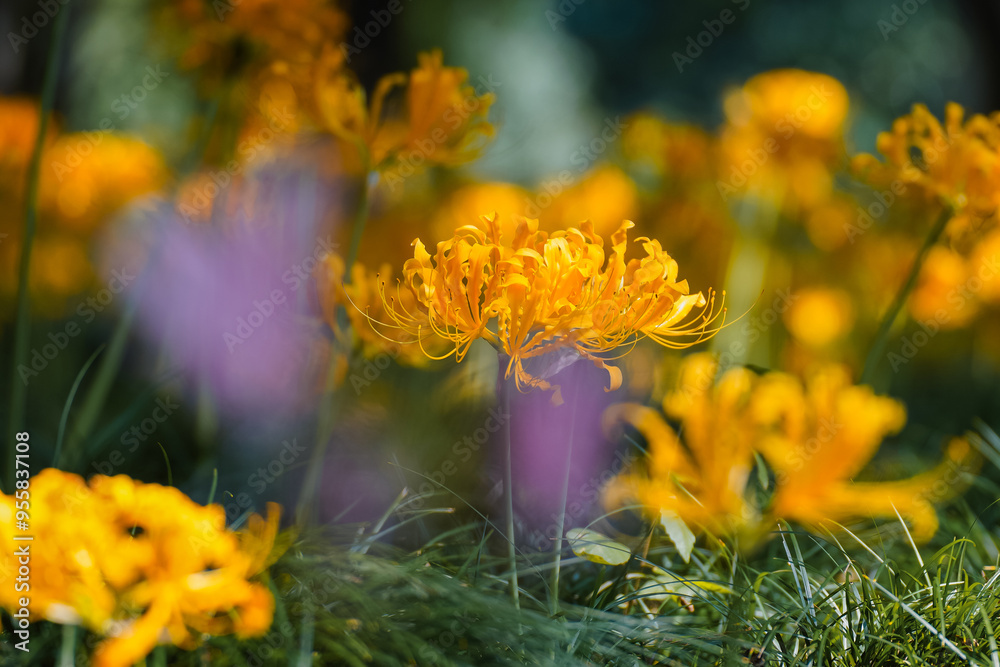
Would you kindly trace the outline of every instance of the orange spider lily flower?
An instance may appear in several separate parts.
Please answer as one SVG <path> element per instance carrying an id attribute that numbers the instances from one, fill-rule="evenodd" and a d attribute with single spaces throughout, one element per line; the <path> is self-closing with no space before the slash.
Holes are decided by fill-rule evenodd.
<path id="1" fill-rule="evenodd" d="M 280 513 L 278 506 L 269 504 L 267 520 L 255 515 L 242 533 L 226 530 L 224 509 L 219 505 L 199 506 L 175 488 L 137 482 L 124 475 L 93 477 L 88 485 L 80 476 L 48 468 L 31 479 L 33 537 L 30 615 L 65 624 L 80 624 L 108 637 L 95 651 L 94 664 L 100 667 L 125 667 L 143 659 L 157 644 L 167 640 L 179 646 L 193 647 L 200 635 L 234 633 L 242 637 L 263 634 L 271 624 L 274 602 L 267 587 L 249 580 L 270 564 Z M 0 558 L 0 604 L 11 611 L 18 605 L 14 589 L 15 555 L 5 552 Z M 14 496 L 0 496 L 0 536 L 9 542 L 13 534 L 15 502 Z"/>
<path id="2" fill-rule="evenodd" d="M 514 375 L 518 387 L 551 388 L 547 382 L 524 371 L 524 361 L 561 348 L 570 348 L 610 374 L 610 391 L 621 385 L 621 372 L 597 356 L 646 337 L 668 347 L 684 348 L 712 336 L 717 329 L 708 328 L 725 310 L 715 308 L 714 295 L 691 294 L 686 281 L 677 281 L 678 265 L 653 239 L 638 239 L 646 253 L 641 259 L 625 260 L 628 229 L 634 225 L 626 220 L 612 236 L 611 254 L 606 255 L 603 238 L 595 234 L 591 223 L 551 234 L 538 230 L 537 220 L 520 220 L 512 238 L 505 237 L 498 216 L 482 219 L 482 227 L 469 225 L 459 228 L 452 239 L 439 243 L 433 256 L 417 238 L 413 258 L 404 264 L 404 278 L 397 291 L 407 290 L 415 299 L 415 308 L 405 308 L 403 296 L 382 296 L 390 326 L 399 327 L 426 349 L 425 341 L 449 341 L 452 351 L 432 358 L 445 358 L 453 353 L 460 362 L 475 339 L 484 339 L 509 358 L 505 375 Z"/>
<path id="3" fill-rule="evenodd" d="M 454 164 L 471 160 L 478 156 L 494 133 L 494 128 L 487 120 L 488 111 L 494 100 L 492 93 L 479 94 L 467 83 L 468 73 L 463 68 L 444 67 L 441 50 L 419 54 L 419 66 L 409 74 L 398 73 L 381 77 L 368 104 L 363 90 L 352 73 L 344 67 L 343 53 L 331 46 L 326 51 L 315 87 L 315 96 L 322 118 L 331 131 L 367 151 L 369 165 L 377 169 L 388 169 L 387 179 L 401 177 L 390 170 L 399 163 L 410 168 L 423 164 Z"/>
<path id="4" fill-rule="evenodd" d="M 387 280 L 392 281 L 392 268 L 386 263 L 373 275 L 363 264 L 355 263 L 351 270 L 351 282 L 344 282 L 345 266 L 343 258 L 331 252 L 324 259 L 316 274 L 318 295 L 324 319 L 338 338 L 343 339 L 353 336 L 356 340 L 349 341 L 350 345 L 359 347 L 363 357 L 372 358 L 381 354 L 388 354 L 400 362 L 415 366 L 425 365 L 428 359 L 417 346 L 407 344 L 417 342 L 416 338 L 406 339 L 405 334 L 375 323 L 389 318 L 385 313 L 380 287 Z M 409 312 L 415 311 L 415 300 L 408 292 L 400 293 L 401 300 L 399 307 Z M 338 320 L 337 307 L 344 308 L 351 326 L 346 330 Z M 398 342 L 391 338 L 397 333 L 403 338 Z M 443 349 L 443 345 L 439 345 L 436 351 Z"/>
<path id="5" fill-rule="evenodd" d="M 912 538 L 919 543 L 929 540 L 937 530 L 938 520 L 932 502 L 948 499 L 959 490 L 953 483 L 946 493 L 936 492 L 935 485 L 950 471 L 971 470 L 975 456 L 967 441 L 956 437 L 948 445 L 944 462 L 932 471 L 906 480 L 882 482 L 852 482 L 874 455 L 883 439 L 902 428 L 906 419 L 904 407 L 897 400 L 877 395 L 867 386 L 853 385 L 846 367 L 828 365 L 817 370 L 803 382 L 784 373 L 769 373 L 761 378 L 754 392 L 750 408 L 757 426 L 762 429 L 756 446 L 776 473 L 776 488 L 770 509 L 775 516 L 796 521 L 813 530 L 838 525 L 848 520 L 869 517 L 901 517 L 907 521 Z"/>
<path id="6" fill-rule="evenodd" d="M 745 190 L 772 200 L 783 209 L 798 212 L 807 211 L 827 201 L 833 192 L 833 170 L 844 156 L 843 134 L 849 106 L 848 92 L 836 79 L 824 74 L 794 69 L 783 69 L 761 73 L 748 80 L 743 87 L 727 96 L 724 104 L 727 120 L 719 138 L 720 170 L 723 179 L 716 184 L 723 199 Z"/>
<path id="7" fill-rule="evenodd" d="M 903 406 L 895 400 L 875 395 L 869 387 L 852 385 L 847 369 L 836 365 L 822 366 L 804 382 L 786 373 L 771 372 L 759 377 L 744 368 L 731 369 L 713 383 L 718 367 L 710 354 L 689 355 L 682 364 L 677 387 L 664 398 L 664 413 L 681 424 L 676 432 L 657 411 L 634 403 L 612 406 L 605 414 L 606 429 L 623 422 L 637 428 L 648 441 L 649 455 L 645 471 L 626 472 L 605 489 L 605 503 L 613 508 L 636 502 L 656 521 L 664 511 L 674 513 L 695 529 L 754 537 L 764 534 L 776 519 L 795 521 L 814 531 L 839 526 L 845 521 L 870 517 L 903 518 L 915 542 L 928 541 L 939 525 L 933 505 L 961 491 L 962 472 L 973 471 L 977 458 L 965 439 L 953 438 L 948 445 L 944 461 L 932 470 L 905 480 L 882 482 L 852 481 L 875 454 L 884 437 L 900 429 L 906 420 Z M 748 502 L 746 495 L 755 452 L 760 453 L 775 472 L 774 492 L 765 513 Z"/>
<path id="8" fill-rule="evenodd" d="M 964 109 L 954 102 L 946 105 L 943 125 L 923 104 L 915 104 L 910 114 L 896 119 L 891 131 L 879 133 L 876 145 L 878 150 L 887 160 L 883 163 L 871 154 L 857 155 L 852 162 L 853 171 L 873 186 L 882 188 L 891 187 L 894 193 L 920 197 L 953 210 L 956 216 L 948 225 L 947 233 L 954 239 L 961 239 L 969 231 L 976 231 L 985 219 L 994 219 L 1000 199 L 1000 111 L 987 116 L 976 114 L 964 120 Z"/>
<path id="9" fill-rule="evenodd" d="M 757 527 L 757 512 L 746 500 L 746 486 L 754 465 L 753 432 L 746 427 L 745 408 L 756 377 L 749 370 L 738 368 L 727 371 L 718 382 L 713 384 L 718 368 L 715 358 L 709 354 L 695 354 L 684 358 L 676 387 L 662 400 L 665 416 L 679 421 L 680 431 L 675 431 L 658 411 L 638 404 L 625 403 L 611 406 L 604 414 L 605 430 L 610 432 L 621 423 L 632 425 L 644 436 L 648 444 L 648 458 L 645 472 L 630 471 L 617 478 L 604 491 L 604 502 L 610 509 L 637 502 L 654 521 L 659 521 L 662 511 L 673 512 L 694 530 L 731 534 Z"/>

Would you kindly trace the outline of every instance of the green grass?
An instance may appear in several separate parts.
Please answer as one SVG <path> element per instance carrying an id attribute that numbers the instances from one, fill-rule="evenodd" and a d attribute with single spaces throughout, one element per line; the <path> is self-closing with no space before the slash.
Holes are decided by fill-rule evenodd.
<path id="1" fill-rule="evenodd" d="M 639 545 L 626 565 L 602 566 L 566 552 L 562 563 L 563 592 L 557 617 L 548 614 L 552 554 L 519 554 L 520 608 L 515 608 L 507 589 L 509 570 L 502 531 L 482 520 L 456 525 L 418 547 L 403 552 L 386 544 L 418 521 L 441 524 L 441 511 L 407 512 L 405 502 L 378 528 L 347 526 L 307 533 L 272 567 L 266 579 L 277 597 L 274 625 L 265 637 L 241 641 L 231 637 L 209 638 L 196 652 L 162 647 L 147 660 L 148 665 L 547 665 L 771 665 L 782 666 L 999 665 L 996 631 L 1000 626 L 1000 578 L 993 536 L 960 506 L 950 511 L 943 534 L 968 534 L 982 539 L 947 539 L 938 547 L 915 552 L 892 526 L 823 538 L 785 526 L 755 553 L 738 554 L 719 544 L 698 543 L 688 564 L 682 563 L 671 544 L 655 536 L 645 557 Z M 58 626 L 43 623 L 36 626 L 35 649 L 26 664 L 53 665 L 67 638 L 75 642 L 76 664 L 82 666 L 99 638 L 87 633 L 64 634 Z M 679 582 L 667 587 L 653 577 L 654 568 Z M 0 661 L 6 664 L 20 658 L 4 643 Z"/>

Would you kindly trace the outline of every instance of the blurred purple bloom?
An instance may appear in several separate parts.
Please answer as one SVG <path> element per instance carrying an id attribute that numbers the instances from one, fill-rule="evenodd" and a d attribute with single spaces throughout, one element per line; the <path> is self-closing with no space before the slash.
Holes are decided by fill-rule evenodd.
<path id="1" fill-rule="evenodd" d="M 606 407 L 619 398 L 617 392 L 606 392 L 608 374 L 570 350 L 548 353 L 525 366 L 528 372 L 561 387 L 563 405 L 553 405 L 551 392 L 537 390 L 521 393 L 513 386 L 514 379 L 504 379 L 505 359 L 500 360 L 499 392 L 510 390 L 510 416 L 514 509 L 532 535 L 528 542 L 536 547 L 546 547 L 554 539 L 557 521 L 562 508 L 562 491 L 568 462 L 570 470 L 566 507 L 566 529 L 585 524 L 601 511 L 599 491 L 621 466 L 613 446 L 604 435 L 601 426 L 601 417 Z"/>
<path id="2" fill-rule="evenodd" d="M 329 197 L 322 197 L 316 180 L 294 172 L 291 177 L 258 177 L 236 197 L 252 191 L 254 199 L 228 207 L 224 191 L 215 209 L 238 210 L 237 214 L 221 221 L 216 215 L 210 225 L 191 225 L 172 211 L 158 216 L 148 233 L 149 260 L 132 295 L 137 301 L 137 317 L 146 336 L 161 347 L 189 380 L 208 387 L 224 411 L 250 417 L 264 410 L 271 417 L 291 411 L 311 389 L 307 376 L 318 330 L 310 313 L 311 273 L 324 254 L 335 248 L 329 226 L 320 224 L 331 209 Z"/>

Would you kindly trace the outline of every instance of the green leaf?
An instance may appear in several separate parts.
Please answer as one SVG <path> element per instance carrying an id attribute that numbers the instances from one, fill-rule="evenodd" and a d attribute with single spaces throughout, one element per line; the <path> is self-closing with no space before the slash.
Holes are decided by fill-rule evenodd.
<path id="1" fill-rule="evenodd" d="M 661 524 L 664 528 L 669 538 L 674 544 L 685 563 L 689 563 L 691 553 L 695 543 L 696 537 L 686 524 L 675 512 L 668 510 L 661 510 Z"/>
<path id="2" fill-rule="evenodd" d="M 620 565 L 626 563 L 631 555 L 630 549 L 626 546 L 589 529 L 575 528 L 567 532 L 567 538 L 572 551 L 578 556 L 593 562 L 606 565 Z"/>
<path id="3" fill-rule="evenodd" d="M 756 468 L 758 477 L 758 481 L 761 487 L 765 491 L 769 489 L 769 479 L 766 465 L 763 459 L 757 451 L 753 452 L 755 460 Z"/>
<path id="4" fill-rule="evenodd" d="M 704 598 L 706 593 L 732 594 L 732 590 L 728 586 L 718 583 L 706 581 L 682 579 L 664 570 L 657 569 L 655 575 L 643 583 L 641 590 L 643 596 L 653 599 L 665 599 L 669 597 L 676 599 L 679 603 L 684 604 L 679 598 L 698 599 Z"/>

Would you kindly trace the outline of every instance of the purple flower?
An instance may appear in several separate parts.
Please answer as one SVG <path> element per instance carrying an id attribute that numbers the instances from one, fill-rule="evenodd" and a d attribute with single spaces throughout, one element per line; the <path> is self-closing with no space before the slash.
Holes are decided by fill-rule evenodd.
<path id="1" fill-rule="evenodd" d="M 309 377 L 319 339 L 319 327 L 311 309 L 312 272 L 323 255 L 335 248 L 329 226 L 322 224 L 332 208 L 330 196 L 323 197 L 316 179 L 294 171 L 286 177 L 265 173 L 221 192 L 215 202 L 215 210 L 237 211 L 224 219 L 216 213 L 210 224 L 192 225 L 172 211 L 156 215 L 145 239 L 149 260 L 130 296 L 136 301 L 139 326 L 149 340 L 165 352 L 189 381 L 207 389 L 225 412 L 243 417 L 265 414 L 271 417 L 293 411 L 313 392 Z"/>
<path id="2" fill-rule="evenodd" d="M 604 435 L 601 426 L 602 412 L 618 398 L 619 392 L 606 392 L 607 373 L 569 349 L 547 354 L 525 366 L 528 372 L 561 387 L 563 404 L 553 405 L 551 392 L 535 389 L 523 394 L 516 389 L 513 378 L 504 379 L 505 359 L 500 360 L 499 393 L 509 390 L 513 488 L 515 511 L 532 535 L 528 542 L 534 546 L 545 548 L 555 537 L 557 521 L 562 510 L 563 487 L 568 465 L 569 479 L 566 501 L 565 529 L 582 525 L 601 512 L 599 497 L 601 487 L 611 479 L 618 464 L 613 446 Z"/>

